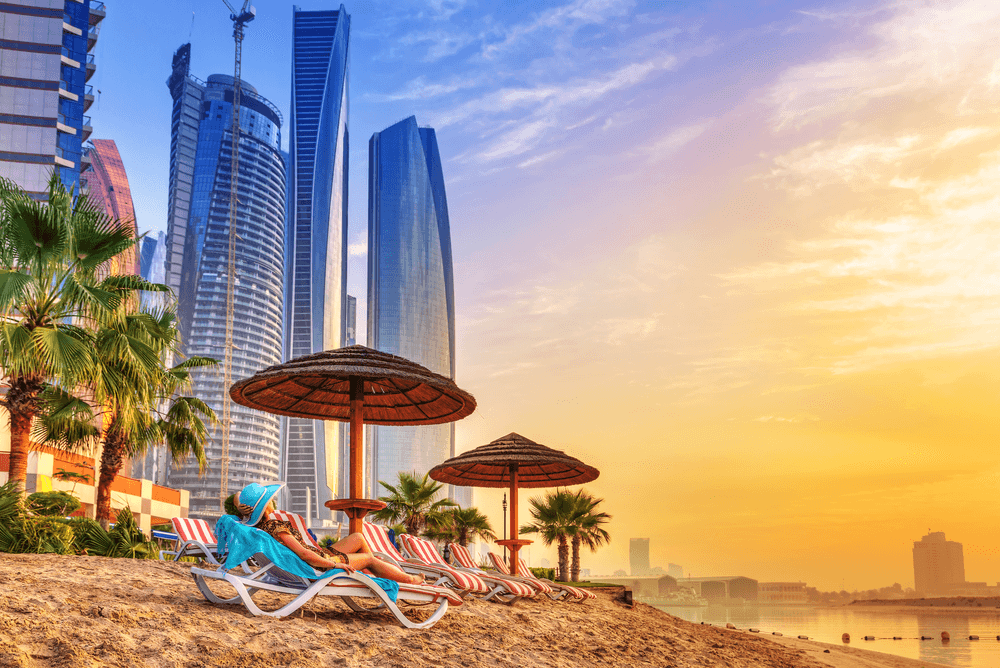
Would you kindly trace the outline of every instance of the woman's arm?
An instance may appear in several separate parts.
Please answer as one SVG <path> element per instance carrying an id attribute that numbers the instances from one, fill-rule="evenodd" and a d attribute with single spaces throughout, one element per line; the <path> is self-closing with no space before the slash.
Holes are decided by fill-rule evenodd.
<path id="1" fill-rule="evenodd" d="M 281 543 L 290 549 L 298 556 L 311 566 L 322 569 L 339 568 L 351 571 L 351 568 L 339 563 L 324 558 L 314 552 L 307 549 L 290 533 L 281 533 L 278 538 Z"/>

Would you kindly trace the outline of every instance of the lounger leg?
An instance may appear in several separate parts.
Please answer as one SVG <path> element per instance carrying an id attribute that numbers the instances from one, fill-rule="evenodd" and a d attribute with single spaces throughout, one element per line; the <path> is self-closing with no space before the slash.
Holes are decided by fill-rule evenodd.
<path id="1" fill-rule="evenodd" d="M 423 622 L 413 622 L 403 614 L 394 602 L 390 599 L 386 593 L 366 576 L 359 573 L 353 573 L 352 578 L 367 584 L 373 593 L 382 601 L 384 605 L 396 618 L 404 627 L 412 629 L 421 629 L 430 627 L 438 621 L 447 611 L 449 604 L 447 598 L 442 598 L 438 608 L 428 619 Z"/>
<path id="2" fill-rule="evenodd" d="M 205 578 L 199 574 L 192 574 L 195 580 L 197 587 L 202 592 L 206 599 L 213 603 L 219 603 L 232 604 L 239 603 L 241 599 L 239 595 L 228 599 L 222 598 L 213 593 L 207 585 Z"/>
<path id="3" fill-rule="evenodd" d="M 505 593 L 507 588 L 502 585 L 498 585 L 488 594 L 482 600 L 489 600 L 493 598 L 500 602 L 510 605 L 512 605 L 518 601 L 521 597 L 513 594 Z"/>

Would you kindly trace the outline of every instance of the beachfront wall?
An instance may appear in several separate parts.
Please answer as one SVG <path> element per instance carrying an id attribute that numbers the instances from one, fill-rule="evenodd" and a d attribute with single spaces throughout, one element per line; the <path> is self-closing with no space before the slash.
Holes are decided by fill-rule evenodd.
<path id="1" fill-rule="evenodd" d="M 758 599 L 758 581 L 744 576 L 726 576 L 722 577 L 678 578 L 678 585 L 694 589 L 697 595 L 706 599 L 710 602 L 724 602 L 728 600 L 738 599 L 755 603 Z"/>
<path id="2" fill-rule="evenodd" d="M 95 512 L 96 488 L 93 483 L 95 471 L 94 458 L 36 445 L 29 455 L 25 490 L 30 494 L 46 487 L 49 482 L 52 490 L 69 492 L 79 499 L 83 506 L 77 514 L 93 517 Z M 189 492 L 160 486 L 148 480 L 117 476 L 111 484 L 111 505 L 114 513 L 126 506 L 132 511 L 141 530 L 149 536 L 152 525 L 168 523 L 172 517 L 188 517 Z M 0 485 L 8 482 L 10 443 L 8 423 L 5 419 L 5 426 L 0 429 Z M 53 475 L 62 471 L 89 476 L 90 483 L 56 479 Z"/>

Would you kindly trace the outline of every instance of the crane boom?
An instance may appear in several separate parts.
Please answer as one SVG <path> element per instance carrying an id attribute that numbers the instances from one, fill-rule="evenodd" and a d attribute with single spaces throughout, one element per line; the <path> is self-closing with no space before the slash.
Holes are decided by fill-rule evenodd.
<path id="1" fill-rule="evenodd" d="M 238 183 L 241 91 L 241 67 L 242 45 L 245 24 L 255 18 L 255 10 L 246 0 L 240 12 L 236 11 L 227 1 L 223 0 L 230 10 L 234 28 L 233 34 L 235 45 L 234 67 L 230 191 L 230 202 L 228 236 L 226 318 L 224 369 L 224 381 L 222 391 L 223 413 L 220 482 L 220 512 L 225 512 L 225 500 L 228 495 L 230 429 L 232 402 L 229 396 L 229 388 L 232 384 L 232 360 L 234 345 L 234 328 L 236 255 L 236 230 L 238 195 L 237 189 Z"/>

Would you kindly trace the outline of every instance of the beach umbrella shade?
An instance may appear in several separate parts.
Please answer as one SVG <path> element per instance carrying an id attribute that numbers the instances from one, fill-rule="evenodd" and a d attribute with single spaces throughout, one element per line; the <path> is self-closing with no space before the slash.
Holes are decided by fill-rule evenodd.
<path id="1" fill-rule="evenodd" d="M 533 541 L 518 538 L 518 489 L 574 485 L 592 481 L 600 475 L 598 470 L 563 452 L 537 443 L 516 433 L 511 433 L 492 442 L 456 456 L 432 468 L 428 475 L 436 481 L 462 486 L 510 488 L 510 525 L 511 539 L 495 541 L 511 550 L 510 569 L 517 576 L 519 548 Z"/>
<path id="2" fill-rule="evenodd" d="M 284 416 L 350 422 L 350 498 L 327 501 L 326 506 L 334 510 L 342 510 L 349 516 L 351 533 L 360 531 L 365 513 L 385 506 L 381 502 L 362 498 L 362 424 L 389 425 L 428 425 L 452 422 L 470 415 L 476 408 L 475 397 L 457 386 L 454 381 L 405 358 L 356 345 L 303 356 L 263 370 L 251 377 L 234 383 L 230 390 L 232 400 L 241 405 Z"/>

